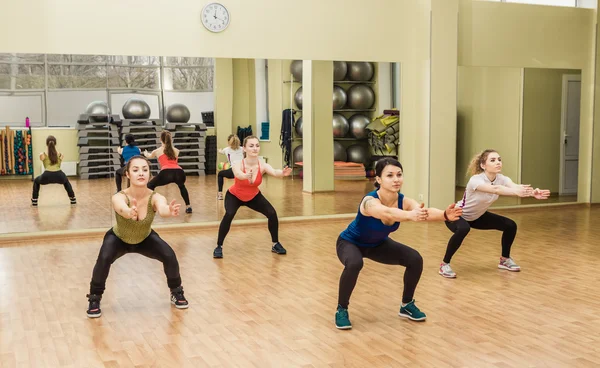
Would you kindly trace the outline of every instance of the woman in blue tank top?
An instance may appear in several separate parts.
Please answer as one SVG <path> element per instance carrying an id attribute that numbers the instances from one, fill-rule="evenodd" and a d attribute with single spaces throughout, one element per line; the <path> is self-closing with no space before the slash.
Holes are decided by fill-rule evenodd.
<path id="1" fill-rule="evenodd" d="M 122 156 L 123 160 L 123 166 L 117 170 L 116 169 L 115 178 L 117 190 L 117 193 L 121 191 L 122 185 L 122 178 L 125 174 L 125 166 L 132 157 L 141 155 L 141 149 L 136 145 L 135 138 L 132 134 L 127 134 L 125 137 L 125 142 L 128 144 L 122 148 L 120 146 L 118 149 L 118 153 Z"/>
<path id="2" fill-rule="evenodd" d="M 413 296 L 421 274 L 423 263 L 421 255 L 415 250 L 389 238 L 389 234 L 397 230 L 403 221 L 456 221 L 462 213 L 462 209 L 452 204 L 444 211 L 433 208 L 427 208 L 400 193 L 403 182 L 403 170 L 401 164 L 393 158 L 383 158 L 376 163 L 376 190 L 369 193 L 361 201 L 356 218 L 339 236 L 336 247 L 338 257 L 345 267 L 340 279 L 338 305 L 335 320 L 337 329 L 352 329 L 348 314 L 349 300 L 363 265 L 363 257 L 385 264 L 405 266 L 403 296 L 399 316 L 422 322 L 427 316 L 416 307 Z"/>

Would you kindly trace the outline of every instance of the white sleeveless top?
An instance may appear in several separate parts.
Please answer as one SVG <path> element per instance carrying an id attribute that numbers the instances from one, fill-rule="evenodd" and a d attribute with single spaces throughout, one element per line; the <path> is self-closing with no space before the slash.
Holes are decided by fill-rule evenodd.
<path id="1" fill-rule="evenodd" d="M 498 199 L 499 195 L 478 191 L 477 190 L 478 186 L 483 184 L 500 185 L 505 185 L 510 181 L 507 177 L 501 174 L 497 174 L 495 180 L 492 182 L 488 179 L 485 173 L 481 173 L 471 177 L 467 185 L 462 199 L 455 205 L 463 209 L 462 217 L 468 221 L 473 221 L 477 219 L 486 212 L 491 205 Z"/>
<path id="2" fill-rule="evenodd" d="M 243 158 L 243 149 L 244 148 L 240 147 L 236 150 L 234 150 L 230 147 L 227 147 L 223 149 L 223 153 L 227 156 L 229 163 L 232 165 L 236 163 L 241 161 Z"/>

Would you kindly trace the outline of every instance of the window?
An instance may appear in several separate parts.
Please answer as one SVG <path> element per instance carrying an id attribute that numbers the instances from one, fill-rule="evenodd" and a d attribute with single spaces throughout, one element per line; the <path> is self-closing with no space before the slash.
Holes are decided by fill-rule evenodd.
<path id="1" fill-rule="evenodd" d="M 20 90 L 45 89 L 45 66 L 43 54 L 0 54 L 0 89 L 5 90 Z"/>
<path id="2" fill-rule="evenodd" d="M 174 57 L 165 57 L 163 70 L 164 74 L 164 90 L 213 92 L 214 68 L 214 58 L 196 58 Z"/>

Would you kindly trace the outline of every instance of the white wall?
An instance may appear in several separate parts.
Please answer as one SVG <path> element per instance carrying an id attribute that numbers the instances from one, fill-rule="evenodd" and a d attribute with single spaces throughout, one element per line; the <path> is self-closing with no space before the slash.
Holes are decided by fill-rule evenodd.
<path id="1" fill-rule="evenodd" d="M 377 81 L 377 96 L 378 100 L 377 105 L 379 109 L 375 114 L 381 114 L 384 109 L 388 109 L 392 108 L 392 82 L 391 67 L 391 63 L 387 62 L 378 62 Z"/>
<path id="2" fill-rule="evenodd" d="M 214 92 L 168 92 L 164 91 L 164 98 L 165 112 L 167 111 L 169 106 L 176 103 L 184 104 L 190 111 L 190 123 L 197 123 L 202 122 L 202 118 L 201 113 L 203 112 L 214 111 Z"/>
<path id="3" fill-rule="evenodd" d="M 57 126 L 64 126 L 75 127 L 78 118 L 80 114 L 85 113 L 86 108 L 92 101 L 107 101 L 107 91 L 49 91 L 47 94 L 48 102 L 47 106 L 48 122 L 48 127 Z"/>
<path id="4" fill-rule="evenodd" d="M 262 135 L 262 122 L 268 122 L 267 90 L 266 71 L 266 59 L 255 59 L 255 85 L 256 107 L 256 122 L 255 120 L 256 128 L 256 135 L 260 138 Z M 270 134 L 269 139 L 270 141 Z"/>
<path id="5" fill-rule="evenodd" d="M 31 93 L 25 95 L 21 94 L 17 95 L 0 95 L 0 125 L 3 126 L 7 125 L 14 126 L 25 126 L 26 117 L 29 117 L 31 126 L 44 126 L 44 97 L 42 93 Z"/>

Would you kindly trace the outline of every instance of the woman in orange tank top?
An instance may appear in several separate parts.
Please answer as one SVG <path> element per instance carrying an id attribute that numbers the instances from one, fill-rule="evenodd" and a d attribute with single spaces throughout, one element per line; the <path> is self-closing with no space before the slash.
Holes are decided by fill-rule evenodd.
<path id="1" fill-rule="evenodd" d="M 153 177 L 148 183 L 148 188 L 152 190 L 159 186 L 163 186 L 172 183 L 176 183 L 178 186 L 182 197 L 186 205 L 186 213 L 192 213 L 192 209 L 188 192 L 185 186 L 186 175 L 183 169 L 179 166 L 178 162 L 179 150 L 173 146 L 171 133 L 168 131 L 163 131 L 161 134 L 161 140 L 162 146 L 148 154 L 146 149 L 143 153 L 146 158 L 157 158 L 161 169 L 157 176 Z"/>
<path id="2" fill-rule="evenodd" d="M 231 223 L 238 209 L 242 206 L 246 206 L 264 215 L 268 218 L 268 226 L 273 244 L 271 251 L 278 254 L 286 254 L 286 251 L 279 242 L 278 237 L 278 221 L 277 214 L 274 208 L 262 194 L 258 188 L 262 182 L 263 175 L 268 174 L 272 176 L 281 178 L 290 175 L 292 171 L 288 166 L 282 170 L 277 170 L 267 163 L 260 163 L 259 159 L 260 145 L 258 138 L 255 136 L 249 136 L 244 139 L 243 148 L 245 154 L 245 158 L 232 166 L 234 177 L 234 183 L 228 190 L 225 196 L 224 204 L 226 212 L 220 224 L 218 236 L 217 245 L 213 253 L 213 258 L 223 258 L 222 246 L 225 238 L 230 228 Z"/>

